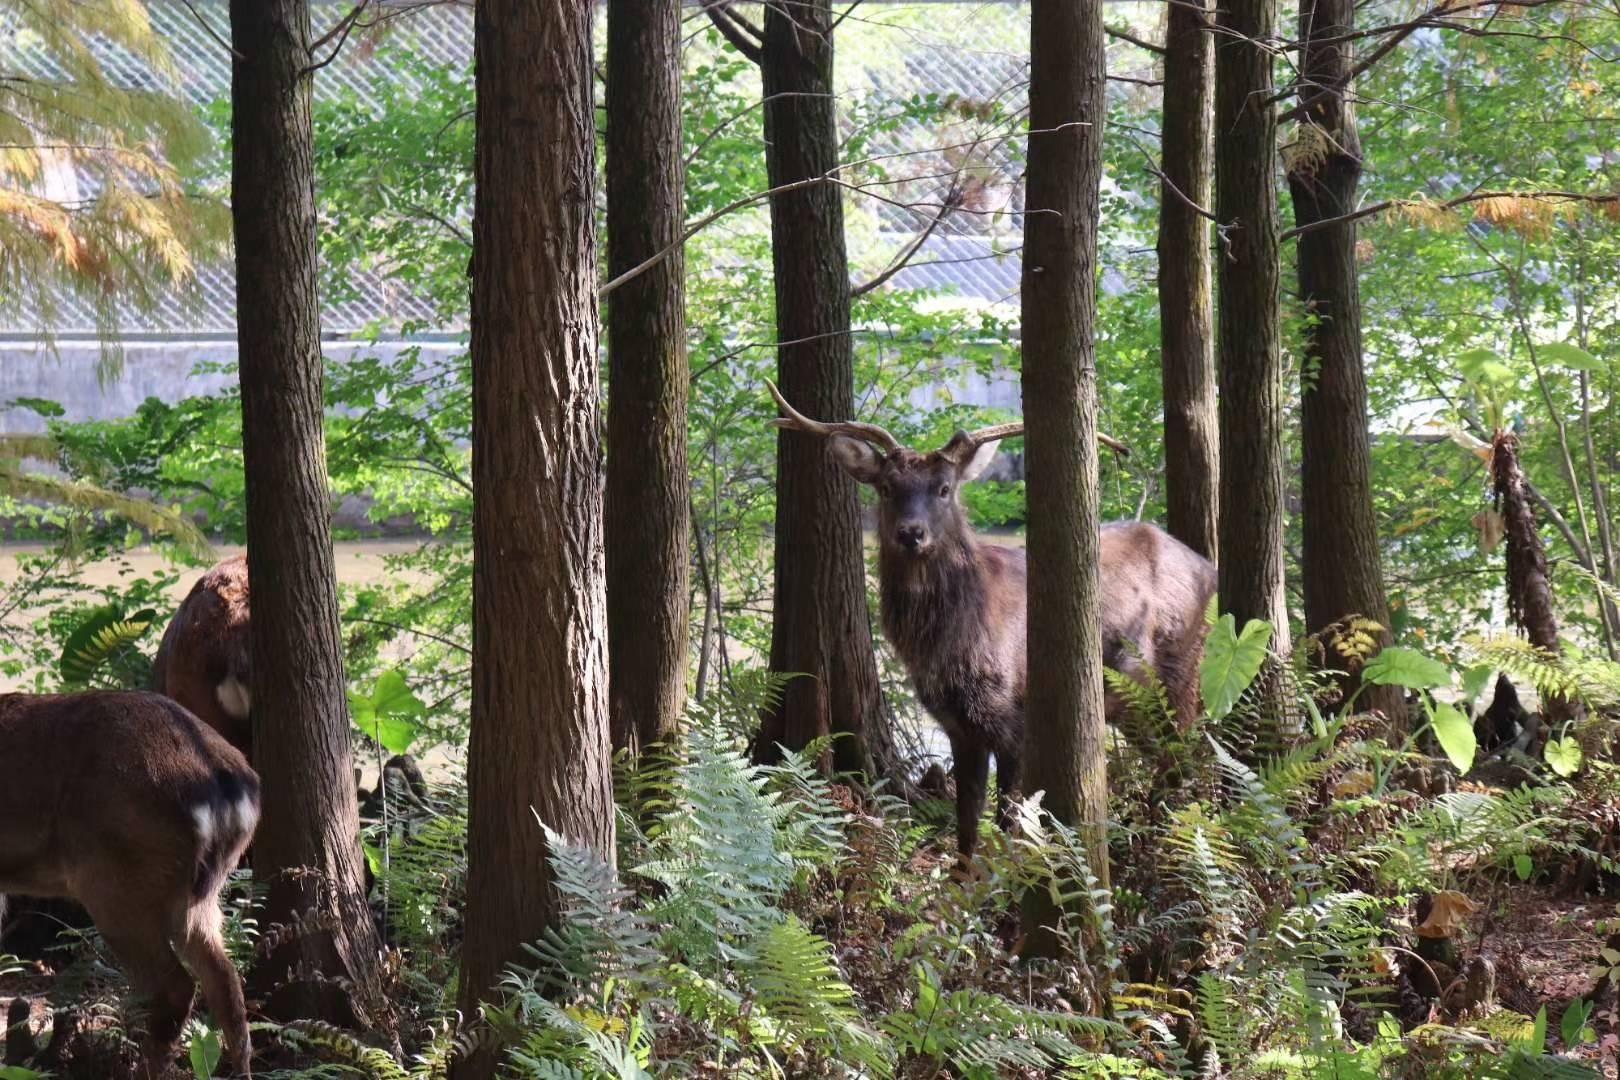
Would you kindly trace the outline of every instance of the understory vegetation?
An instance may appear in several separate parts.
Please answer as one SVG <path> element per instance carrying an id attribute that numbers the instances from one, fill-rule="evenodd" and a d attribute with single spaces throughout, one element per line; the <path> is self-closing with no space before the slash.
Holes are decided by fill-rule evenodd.
<path id="1" fill-rule="evenodd" d="M 475 140 L 474 73 L 431 61 L 408 31 L 357 32 L 377 85 L 319 92 L 313 126 L 324 300 L 357 306 L 374 275 L 420 302 L 404 323 L 384 314 L 327 360 L 325 453 L 332 497 L 365 507 L 337 542 L 393 538 L 372 581 L 342 589 L 343 646 L 371 908 L 387 945 L 380 985 L 347 1022 L 255 1022 L 255 1075 L 274 1080 L 448 1078 L 454 1059 L 491 1050 L 506 1076 L 547 1080 L 677 1076 L 1299 1078 L 1614 1078 L 1620 1053 L 1620 603 L 1609 518 L 1620 461 L 1619 16 L 1594 4 L 1458 4 L 1468 34 L 1426 24 L 1359 78 L 1365 213 L 1356 247 L 1371 431 L 1370 481 L 1389 620 L 1349 619 L 1321 633 L 1209 612 L 1200 716 L 1174 716 L 1160 684 L 1107 675 L 1130 708 L 1108 735 L 1108 866 L 1032 792 L 1009 833 L 984 818 L 979 859 L 959 867 L 942 741 L 875 625 L 884 724 L 905 766 L 892 777 L 829 775 L 830 735 L 763 765 L 752 751 L 762 715 L 796 676 L 770 672 L 777 438 L 764 382 L 778 362 L 759 75 L 700 21 L 683 42 L 684 219 L 708 223 L 685 244 L 691 569 L 689 701 L 676 739 L 614 764 L 614 857 L 547 830 L 562 918 L 510 969 L 481 1022 L 457 1012 L 468 860 L 467 754 L 473 721 L 473 406 L 468 289 Z M 144 401 L 130 417 L 83 422 L 43 397 L 0 402 L 40 434 L 0 436 L 0 507 L 15 573 L 0 583 L 0 679 L 30 693 L 144 688 L 184 579 L 247 534 L 241 398 L 230 359 L 208 358 L 194 372 L 222 389 Z M 884 278 L 922 228 L 968 242 L 986 275 L 1019 250 L 1029 18 L 1024 4 L 853 5 L 840 39 L 839 135 L 854 278 Z M 1111 49 L 1097 322 L 1099 427 L 1130 446 L 1099 465 L 1103 519 L 1165 519 L 1156 252 L 1161 56 L 1132 38 L 1163 38 L 1159 7 L 1117 4 L 1132 20 Z M 1015 312 L 966 276 L 953 287 L 887 279 L 852 292 L 855 412 L 919 448 L 1012 415 L 982 400 L 1020 377 Z M 10 998 L 0 1080 L 103 1080 L 134 1068 L 140 1005 L 94 928 L 70 907 L 23 903 L 9 916 L 0 995 Z M 1027 517 L 1020 440 L 1008 440 L 992 478 L 960 492 L 973 527 L 1015 545 Z M 1535 537 L 1562 638 L 1555 652 L 1518 636 L 1519 592 L 1502 554 L 1523 552 L 1506 510 Z M 954 93 L 916 87 L 891 45 L 927 40 L 933 60 L 970 47 L 1008 69 L 1004 85 Z M 244 974 L 307 925 L 261 925 L 251 873 L 238 870 L 227 894 L 227 941 Z M 1288 387 L 1314 380 L 1303 342 L 1317 315 L 1289 296 L 1280 332 Z M 1513 508 L 1493 496 L 1490 439 L 1511 432 L 1530 494 Z M 1406 714 L 1386 717 L 1340 698 L 1340 675 L 1405 693 Z M 200 149 L 173 162 L 200 196 L 224 189 L 227 164 Z M 1021 914 L 1033 892 L 1058 911 L 1056 951 L 1031 947 Z M 199 1015 L 184 1042 L 197 1078 L 220 1063 L 221 1036 Z M 1291 390 L 1282 420 L 1289 508 L 1298 502 L 1299 408 Z M 1282 132 L 1277 166 L 1323 152 L 1298 128 Z M 1301 527 L 1290 511 L 1283 543 L 1291 588 L 1300 576 Z M 231 119 L 222 101 L 199 111 L 223 147 Z M 1376 0 L 1368 20 L 1407 18 L 1404 4 Z M 213 244 L 207 216 L 176 233 Z M 879 608 L 874 556 L 868 562 L 868 610 Z"/>

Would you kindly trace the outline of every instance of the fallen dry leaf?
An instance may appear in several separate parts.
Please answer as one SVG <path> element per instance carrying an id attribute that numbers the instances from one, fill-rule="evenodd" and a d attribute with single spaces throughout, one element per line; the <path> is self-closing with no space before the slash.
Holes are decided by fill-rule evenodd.
<path id="1" fill-rule="evenodd" d="M 1443 890 L 1434 895 L 1429 915 L 1416 929 L 1420 936 L 1431 938 L 1448 938 L 1465 922 L 1467 917 L 1478 909 L 1478 905 L 1462 893 L 1452 890 Z"/>

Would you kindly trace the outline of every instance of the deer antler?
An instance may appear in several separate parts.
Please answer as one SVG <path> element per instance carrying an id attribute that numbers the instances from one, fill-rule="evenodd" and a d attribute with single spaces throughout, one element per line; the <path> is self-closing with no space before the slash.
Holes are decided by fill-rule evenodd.
<path id="1" fill-rule="evenodd" d="M 787 415 L 770 421 L 772 426 L 827 437 L 842 435 L 858 439 L 883 449 L 887 453 L 900 449 L 901 445 L 895 437 L 877 425 L 861 422 L 820 422 L 805 416 L 792 407 L 771 380 L 766 378 L 765 382 L 779 408 Z"/>
<path id="2" fill-rule="evenodd" d="M 1022 422 L 1013 422 L 977 429 L 966 436 L 971 446 L 975 449 L 989 442 L 1015 437 L 1024 434 L 1025 426 Z M 1096 436 L 1097 441 L 1122 457 L 1129 456 L 1130 450 L 1124 443 L 1106 434 L 1098 432 Z"/>

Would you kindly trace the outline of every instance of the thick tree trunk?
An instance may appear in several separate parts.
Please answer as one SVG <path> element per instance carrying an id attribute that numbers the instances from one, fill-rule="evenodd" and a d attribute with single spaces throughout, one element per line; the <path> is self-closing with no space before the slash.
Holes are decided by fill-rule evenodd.
<path id="1" fill-rule="evenodd" d="M 459 1005 L 469 1019 L 508 965 L 555 920 L 558 910 L 541 824 L 612 859 L 614 834 L 610 765 L 598 395 L 591 5 L 482 0 L 475 11 L 477 130 L 472 318 L 474 519 L 473 703 L 469 769 L 468 902 Z M 457 1068 L 460 1080 L 493 1076 L 495 1051 L 485 1048 Z"/>
<path id="2" fill-rule="evenodd" d="M 834 744 L 834 763 L 839 770 L 867 772 L 870 766 L 862 735 L 868 725 L 882 723 L 877 671 L 868 618 L 861 517 L 855 481 L 827 460 L 823 439 L 786 430 L 779 435 L 771 669 L 809 675 L 791 680 L 780 708 L 765 716 L 755 754 L 762 760 L 775 759 L 777 743 L 796 749 L 828 731 L 852 733 Z M 846 419 L 853 411 L 853 358 L 850 331 L 850 289 L 840 188 L 826 182 L 775 195 L 770 199 L 780 390 L 795 407 L 816 418 Z M 839 160 L 834 96 L 831 0 L 805 0 L 792 5 L 766 4 L 762 56 L 767 169 L 772 188 L 833 173 Z"/>
<path id="3" fill-rule="evenodd" d="M 689 486 L 687 452 L 687 368 L 682 258 L 677 244 L 683 226 L 679 0 L 612 0 L 608 7 L 606 183 L 609 277 L 617 276 L 667 247 L 673 254 L 611 294 L 608 313 L 609 391 L 606 533 L 611 722 L 614 747 L 639 749 L 672 734 L 680 718 L 686 687 L 689 614 Z"/>
<path id="4" fill-rule="evenodd" d="M 1240 628 L 1248 619 L 1266 619 L 1274 625 L 1274 648 L 1285 652 L 1288 646 L 1283 551 L 1283 392 L 1279 340 L 1279 264 L 1274 177 L 1275 113 L 1266 103 L 1274 86 L 1269 42 L 1275 31 L 1275 0 L 1230 0 L 1217 6 L 1215 131 L 1216 215 L 1227 233 L 1217 260 L 1220 460 L 1219 593 L 1221 610 L 1235 614 Z"/>
<path id="5" fill-rule="evenodd" d="M 1165 43 L 1161 202 L 1158 242 L 1161 355 L 1165 426 L 1165 476 L 1168 531 L 1212 562 L 1217 556 L 1219 455 L 1210 256 L 1210 224 L 1196 207 L 1208 207 L 1212 201 L 1213 35 L 1204 4 L 1178 3 L 1170 5 Z"/>
<path id="6" fill-rule="evenodd" d="M 323 360 L 320 339 L 309 57 L 310 19 L 306 0 L 232 0 L 232 172 L 248 558 L 254 588 L 251 649 L 254 659 L 252 716 L 254 763 L 263 780 L 262 810 L 253 856 L 255 874 L 269 886 L 261 925 L 304 925 L 253 970 L 253 979 L 273 1016 L 343 1018 L 350 1007 L 363 1008 L 375 992 L 379 942 L 365 897 L 331 533 L 324 437 Z M 356 999 L 344 1004 L 334 982 L 294 978 L 296 970 L 349 981 Z"/>
<path id="7" fill-rule="evenodd" d="M 1023 392 L 1027 445 L 1029 595 L 1027 632 L 1031 658 L 1027 688 L 1024 785 L 1026 792 L 1045 791 L 1043 806 L 1062 822 L 1079 827 L 1088 840 L 1093 873 L 1107 883 L 1107 786 L 1099 592 L 1100 498 L 1097 469 L 1097 376 L 1094 340 L 1096 254 L 1105 80 L 1101 0 L 1036 0 L 1031 6 L 1030 126 L 1022 283 Z M 1026 898 L 1025 925 L 1031 950 L 1051 951 L 1049 899 L 1033 892 Z"/>
<path id="8" fill-rule="evenodd" d="M 1302 491 L 1303 533 L 1302 568 L 1306 632 L 1314 634 L 1349 616 L 1362 616 L 1388 628 L 1389 622 L 1372 496 L 1366 384 L 1363 363 L 1355 222 L 1347 222 L 1300 234 L 1296 259 L 1300 294 L 1305 306 L 1305 358 L 1301 378 Z M 1288 179 L 1298 227 L 1340 217 L 1354 211 L 1363 161 L 1353 110 L 1344 83 L 1352 62 L 1352 46 L 1338 39 L 1353 31 L 1355 0 L 1304 0 L 1299 17 L 1301 38 L 1306 42 L 1300 94 L 1314 98 L 1320 89 L 1333 89 L 1304 116 L 1289 161 Z M 1367 687 L 1358 703 L 1404 725 L 1404 696 L 1400 687 Z M 1345 664 L 1330 648 L 1325 660 L 1331 667 Z M 1342 689 L 1348 695 L 1358 683 L 1353 674 Z"/>

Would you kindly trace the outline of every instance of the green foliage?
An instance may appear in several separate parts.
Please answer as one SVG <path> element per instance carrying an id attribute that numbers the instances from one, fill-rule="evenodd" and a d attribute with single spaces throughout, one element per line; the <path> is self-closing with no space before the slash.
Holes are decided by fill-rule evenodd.
<path id="1" fill-rule="evenodd" d="M 1262 620 L 1250 620 L 1239 635 L 1233 615 L 1223 614 L 1215 623 L 1206 640 L 1201 669 L 1201 686 L 1205 708 L 1211 720 L 1219 721 L 1231 713 L 1238 700 L 1253 682 L 1265 662 L 1272 631 L 1271 626 Z"/>
<path id="2" fill-rule="evenodd" d="M 117 664 L 123 677 L 113 676 L 117 686 L 143 685 L 150 670 L 145 658 L 134 652 L 132 646 L 143 637 L 155 621 L 156 612 L 149 608 L 126 615 L 118 605 L 107 605 L 91 610 L 64 642 L 57 670 L 66 686 L 78 689 L 89 685 L 102 667 Z"/>

